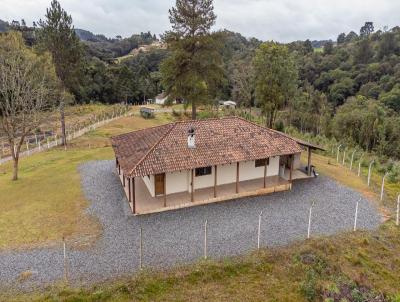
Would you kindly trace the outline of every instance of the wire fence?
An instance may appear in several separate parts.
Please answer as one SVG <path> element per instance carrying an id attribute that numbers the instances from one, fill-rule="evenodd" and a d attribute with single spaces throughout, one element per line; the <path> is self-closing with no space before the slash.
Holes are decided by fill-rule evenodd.
<path id="1" fill-rule="evenodd" d="M 27 137 L 22 150 L 19 154 L 20 158 L 29 156 L 58 146 L 62 144 L 62 138 L 53 131 L 45 131 L 45 132 L 32 135 Z M 92 123 L 86 126 L 77 126 L 66 129 L 66 140 L 67 142 L 82 136 L 87 133 L 96 129 L 124 116 L 130 116 L 134 114 L 126 107 L 122 107 L 119 111 L 115 111 L 109 115 L 94 117 Z M 0 165 L 13 159 L 10 154 L 6 154 L 4 150 L 10 150 L 10 145 L 2 141 L 0 156 Z"/>
<path id="2" fill-rule="evenodd" d="M 137 236 L 131 240 L 138 240 L 137 250 L 132 253 L 127 253 L 125 257 L 134 257 L 137 267 L 131 267 L 132 271 L 141 270 L 152 267 L 153 260 L 157 255 L 158 251 L 154 251 L 153 239 L 149 231 L 147 234 L 145 227 L 141 226 L 137 229 Z M 204 219 L 202 223 L 197 224 L 198 228 L 193 235 L 187 238 L 195 238 L 200 241 L 196 246 L 199 250 L 194 254 L 201 255 L 201 259 L 205 260 L 210 259 L 210 252 L 213 250 L 219 250 L 219 246 L 216 242 L 215 238 L 221 236 L 221 241 L 226 240 L 218 232 L 218 223 L 211 225 L 215 228 L 210 228 L 210 220 Z M 267 232 L 268 228 L 274 229 L 274 227 L 264 225 L 263 214 L 263 210 L 256 216 L 254 216 L 254 233 L 246 235 L 246 240 L 250 245 L 247 250 L 254 251 L 268 247 L 266 235 L 262 232 Z M 300 235 L 298 239 L 304 239 L 309 240 L 323 235 L 320 231 L 313 233 L 313 224 L 322 224 L 324 220 L 316 216 L 322 213 L 318 211 L 314 211 L 316 204 L 314 201 L 310 203 L 309 211 L 304 212 L 303 222 L 304 226 L 299 225 L 298 228 L 306 230 L 302 236 Z M 63 275 L 66 283 L 73 274 L 74 261 L 76 261 L 76 257 L 69 257 L 69 250 L 65 239 L 63 238 L 62 252 L 63 258 L 61 263 L 63 264 Z M 353 223 L 340 231 L 358 232 L 361 221 L 359 216 L 362 199 L 353 203 L 353 216 L 350 211 L 343 215 L 352 216 Z M 157 236 L 158 246 L 163 245 L 170 247 L 174 245 L 171 238 L 165 238 L 161 239 Z M 395 215 L 397 218 L 394 224 L 399 228 L 400 206 L 400 195 Z M 232 243 L 232 249 L 234 249 L 235 243 Z M 177 258 L 176 263 L 181 262 Z M 252 235 L 254 240 L 250 240 Z M 219 255 L 223 257 L 229 255 Z M 160 247 L 159 251 L 164 250 Z M 70 251 L 73 252 L 72 246 Z M 235 240 L 240 239 L 235 237 Z"/>

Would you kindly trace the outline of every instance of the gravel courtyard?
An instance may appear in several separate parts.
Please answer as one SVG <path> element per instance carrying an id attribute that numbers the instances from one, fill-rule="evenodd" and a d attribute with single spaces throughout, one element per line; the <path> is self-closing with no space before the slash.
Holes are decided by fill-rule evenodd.
<path id="1" fill-rule="evenodd" d="M 145 267 L 165 267 L 197 260 L 203 255 L 203 235 L 204 221 L 208 219 L 208 251 L 210 257 L 236 255 L 256 248 L 257 240 L 258 214 L 263 211 L 261 230 L 261 245 L 266 246 L 277 246 L 304 239 L 307 234 L 308 215 L 310 205 L 314 200 L 311 235 L 331 234 L 352 229 L 356 202 L 360 201 L 358 216 L 358 228 L 363 229 L 374 229 L 380 224 L 380 217 L 375 207 L 358 193 L 326 177 L 322 177 L 295 183 L 292 191 L 219 203 L 138 217 L 132 217 L 118 177 L 114 171 L 115 161 L 93 161 L 80 166 L 81 182 L 85 194 L 91 205 L 87 212 L 99 218 L 103 226 L 103 234 L 94 246 L 87 250 L 67 250 L 70 280 L 76 284 L 87 284 L 135 272 L 139 267 L 139 228 L 143 227 L 143 263 Z M 50 284 L 63 279 L 63 249 L 59 247 L 18 252 L 12 251 L 0 253 L 0 287 L 30 288 L 39 285 Z M 32 277 L 23 282 L 17 281 L 23 271 L 32 271 Z"/>

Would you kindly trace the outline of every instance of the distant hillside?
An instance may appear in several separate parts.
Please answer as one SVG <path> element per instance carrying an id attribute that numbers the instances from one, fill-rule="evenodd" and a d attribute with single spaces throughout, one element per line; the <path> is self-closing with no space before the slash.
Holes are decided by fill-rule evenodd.
<path id="1" fill-rule="evenodd" d="M 9 26 L 8 22 L 6 22 L 0 19 L 0 32 L 3 32 L 8 31 L 9 27 Z"/>
<path id="2" fill-rule="evenodd" d="M 115 57 L 114 63 L 120 63 L 126 60 L 131 59 L 135 57 L 141 53 L 146 53 L 159 50 L 164 50 L 166 49 L 166 45 L 158 41 L 154 41 L 150 44 L 141 45 L 137 48 L 135 48 L 129 52 L 129 54 L 116 58 Z"/>
<path id="3" fill-rule="evenodd" d="M 314 49 L 315 48 L 323 48 L 326 43 L 331 42 L 333 41 L 331 40 L 315 40 L 311 41 L 311 43 Z"/>
<path id="4" fill-rule="evenodd" d="M 75 29 L 75 32 L 79 38 L 83 41 L 88 41 L 97 42 L 108 41 L 107 37 L 106 37 L 103 35 L 98 34 L 94 34 L 91 32 L 87 30 L 81 29 Z"/>
<path id="5" fill-rule="evenodd" d="M 104 36 L 100 35 L 94 35 L 89 32 L 85 31 L 79 31 L 78 35 L 82 34 L 83 36 L 82 41 L 86 44 L 88 49 L 88 53 L 92 56 L 96 57 L 104 61 L 111 61 L 117 58 L 122 57 L 127 55 L 136 49 L 143 45 L 147 45 L 151 44 L 157 40 L 155 36 L 150 33 L 151 32 L 145 33 L 135 34 L 128 38 L 109 39 Z"/>

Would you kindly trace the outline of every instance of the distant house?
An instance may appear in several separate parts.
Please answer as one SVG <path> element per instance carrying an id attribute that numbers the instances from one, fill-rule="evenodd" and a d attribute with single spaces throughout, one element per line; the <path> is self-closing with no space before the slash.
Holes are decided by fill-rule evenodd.
<path id="1" fill-rule="evenodd" d="M 236 102 L 234 102 L 229 100 L 227 101 L 221 101 L 219 102 L 220 106 L 221 106 L 227 109 L 235 109 L 237 105 Z"/>
<path id="2" fill-rule="evenodd" d="M 116 158 L 116 166 L 133 214 L 144 214 L 236 198 L 290 190 L 294 180 L 314 177 L 311 162 L 311 151 L 320 147 L 293 138 L 283 133 L 263 127 L 238 117 L 225 117 L 227 118 L 186 121 L 182 121 L 145 129 L 113 137 L 112 144 Z M 304 150 L 308 151 L 307 167 L 301 167 L 300 156 Z"/>
<path id="3" fill-rule="evenodd" d="M 162 93 L 156 96 L 155 99 L 155 104 L 164 105 L 166 101 L 168 98 L 168 97 L 163 91 Z"/>

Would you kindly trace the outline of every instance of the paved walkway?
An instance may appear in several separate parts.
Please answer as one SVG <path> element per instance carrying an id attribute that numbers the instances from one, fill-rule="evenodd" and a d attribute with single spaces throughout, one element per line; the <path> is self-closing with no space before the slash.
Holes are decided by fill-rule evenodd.
<path id="1" fill-rule="evenodd" d="M 144 267 L 166 267 L 199 259 L 203 253 L 203 226 L 206 218 L 208 222 L 208 238 L 209 256 L 216 257 L 240 254 L 256 248 L 258 216 L 262 209 L 261 245 L 266 246 L 283 245 L 306 238 L 309 207 L 311 202 L 315 201 L 311 231 L 314 236 L 318 234 L 329 234 L 352 229 L 356 202 L 360 201 L 358 227 L 365 229 L 373 229 L 379 225 L 380 218 L 375 207 L 358 193 L 337 183 L 329 178 L 321 177 L 295 183 L 292 191 L 219 203 L 156 214 L 135 217 L 131 215 L 118 176 L 114 173 L 114 161 L 93 161 L 80 166 L 82 188 L 91 205 L 87 212 L 98 217 L 104 228 L 103 234 L 94 246 L 88 250 L 67 250 L 70 278 L 73 284 L 83 285 L 136 272 L 139 267 L 139 228 L 143 227 L 144 248 Z M 52 283 L 63 279 L 63 252 L 61 246 L 57 248 L 49 248 L 20 252 L 4 252 L 0 254 L 0 286 L 26 289 Z M 23 282 L 17 281 L 21 273 L 29 270 L 33 273 L 31 278 Z"/>

